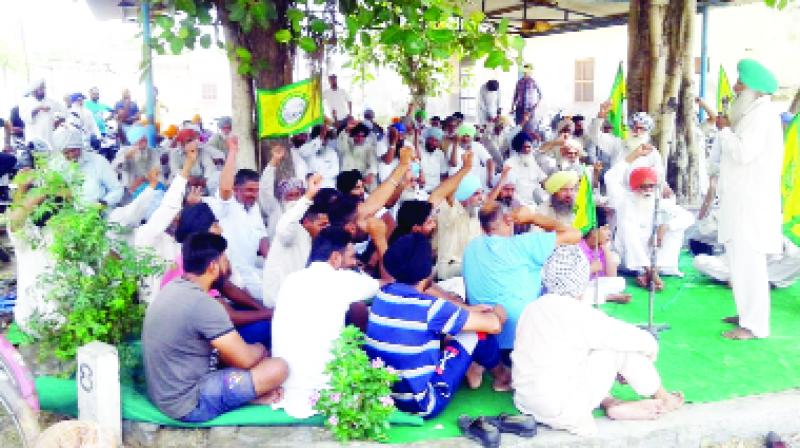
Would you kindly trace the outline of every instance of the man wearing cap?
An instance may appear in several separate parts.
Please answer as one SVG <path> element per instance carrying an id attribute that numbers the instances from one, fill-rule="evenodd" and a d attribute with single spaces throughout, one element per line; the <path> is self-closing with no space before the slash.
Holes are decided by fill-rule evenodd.
<path id="1" fill-rule="evenodd" d="M 216 133 L 206 142 L 205 147 L 213 150 L 213 159 L 223 159 L 227 153 L 226 139 L 231 135 L 232 129 L 232 118 L 228 116 L 224 116 L 218 119 L 218 124 L 219 132 Z"/>
<path id="2" fill-rule="evenodd" d="M 379 359 L 398 372 L 399 381 L 392 386 L 392 396 L 398 409 L 428 418 L 434 417 L 442 411 L 456 392 L 473 360 L 494 373 L 495 388 L 506 390 L 508 386 L 508 370 L 501 363 L 496 339 L 492 336 L 480 338 L 475 332 L 498 334 L 507 317 L 501 305 L 492 306 L 459 304 L 425 294 L 425 287 L 432 274 L 432 250 L 429 242 L 422 234 L 412 233 L 400 238 L 390 246 L 383 259 L 385 268 L 395 281 L 381 288 L 371 306 L 366 336 L 365 350 L 372 360 Z M 451 337 L 442 350 L 440 342 L 443 335 Z"/>
<path id="3" fill-rule="evenodd" d="M 535 116 L 536 108 L 542 99 L 542 94 L 537 82 L 532 78 L 533 66 L 529 63 L 523 64 L 523 77 L 518 80 L 516 86 L 511 108 L 511 112 L 515 113 L 515 121 L 519 126 L 525 121 L 526 115 L 528 119 L 526 125 L 523 129 L 530 133 L 534 131 Z"/>
<path id="4" fill-rule="evenodd" d="M 468 124 L 462 124 L 456 130 L 456 140 L 450 149 L 449 157 L 450 171 L 451 176 L 461 168 L 462 155 L 466 152 L 471 152 L 475 155 L 472 159 L 472 174 L 476 176 L 481 182 L 482 186 L 491 187 L 490 182 L 494 179 L 495 165 L 494 161 L 489 153 L 483 145 L 475 140 L 477 131 L 474 125 Z"/>
<path id="5" fill-rule="evenodd" d="M 680 392 L 667 392 L 654 365 L 659 345 L 651 334 L 629 323 L 607 316 L 604 312 L 581 303 L 580 298 L 589 284 L 590 265 L 577 246 L 567 245 L 556 248 L 541 270 L 543 284 L 548 292 L 525 307 L 519 319 L 514 350 L 511 356 L 514 385 L 514 404 L 520 412 L 534 416 L 541 423 L 582 436 L 597 435 L 597 428 L 592 411 L 601 406 L 609 418 L 616 420 L 652 420 L 683 405 L 684 397 Z M 648 398 L 635 401 L 624 401 L 611 397 L 610 391 L 619 375 L 639 396 Z"/>
<path id="6" fill-rule="evenodd" d="M 554 219 L 567 226 L 572 226 L 575 218 L 574 207 L 579 179 L 578 175 L 575 171 L 569 170 L 556 172 L 549 176 L 544 184 L 545 191 L 550 194 L 549 201 L 541 203 L 536 209 L 536 213 Z"/>
<path id="7" fill-rule="evenodd" d="M 53 135 L 55 150 L 60 151 L 63 157 L 56 157 L 52 159 L 53 166 L 61 172 L 68 173 L 68 168 L 64 166 L 67 161 L 76 163 L 82 177 L 81 198 L 87 204 L 97 203 L 112 208 L 121 200 L 124 190 L 109 162 L 102 156 L 96 153 L 84 150 L 84 141 L 82 133 L 78 130 L 60 126 Z"/>
<path id="8" fill-rule="evenodd" d="M 46 96 L 46 87 L 44 79 L 40 79 L 32 83 L 25 95 L 20 102 L 19 109 L 19 114 L 24 123 L 26 141 L 31 142 L 35 140 L 43 141 L 49 145 L 51 149 L 58 150 L 54 145 L 53 136 L 53 132 L 57 113 L 63 113 L 64 109 L 61 103 Z"/>
<path id="9" fill-rule="evenodd" d="M 534 148 L 534 140 L 527 132 L 520 132 L 513 139 L 511 143 L 513 149 L 513 153 L 505 163 L 505 167 L 510 167 L 513 173 L 518 198 L 522 204 L 532 206 L 543 203 L 547 200 L 548 195 L 542 187 L 542 182 L 548 177 L 539 166 L 533 154 Z"/>
<path id="10" fill-rule="evenodd" d="M 780 189 L 783 149 L 782 131 L 778 111 L 772 103 L 771 96 L 779 87 L 774 75 L 761 64 L 751 59 L 742 59 L 737 66 L 739 79 L 733 89 L 737 95 L 731 108 L 730 117 L 718 117 L 717 125 L 720 130 L 718 137 L 721 153 L 719 187 L 720 206 L 719 211 L 719 241 L 724 244 L 730 266 L 731 284 L 739 318 L 726 319 L 739 326 L 723 335 L 730 339 L 767 338 L 770 332 L 770 294 L 767 269 L 767 255 L 781 253 L 781 198 Z"/>
<path id="11" fill-rule="evenodd" d="M 67 115 L 67 124 L 81 131 L 85 134 L 87 139 L 91 137 L 98 139 L 100 138 L 100 133 L 96 123 L 92 114 L 84 105 L 85 96 L 79 92 L 70 95 L 70 106 Z"/>
<path id="12" fill-rule="evenodd" d="M 609 203 L 616 213 L 617 227 L 614 242 L 615 248 L 622 258 L 622 265 L 626 270 L 638 272 L 637 285 L 646 288 L 654 281 L 657 290 L 663 289 L 663 283 L 659 275 L 670 275 L 682 277 L 683 273 L 677 268 L 685 230 L 695 222 L 693 215 L 675 203 L 674 197 L 658 200 L 658 213 L 653 223 L 659 177 L 655 169 L 648 167 L 640 167 L 630 170 L 627 163 L 621 163 L 610 169 L 606 176 Z M 655 240 L 656 254 L 656 270 L 652 272 L 650 255 L 653 245 L 652 237 L 654 226 L 657 227 Z M 621 187 L 626 176 L 628 188 Z"/>
<path id="13" fill-rule="evenodd" d="M 330 88 L 323 92 L 323 99 L 326 111 L 326 116 L 337 124 L 345 122 L 346 119 L 352 115 L 352 102 L 347 92 L 338 86 L 338 79 L 336 74 L 330 74 L 328 78 Z"/>
<path id="14" fill-rule="evenodd" d="M 482 125 L 490 125 L 498 119 L 501 113 L 499 83 L 496 79 L 492 79 L 483 84 L 479 90 L 478 101 L 478 123 Z"/>
<path id="15" fill-rule="evenodd" d="M 100 97 L 99 89 L 96 87 L 89 88 L 89 99 L 84 102 L 84 106 L 90 111 L 93 116 L 98 129 L 101 134 L 105 134 L 106 132 L 105 113 L 113 111 L 111 107 L 105 104 L 99 103 Z"/>

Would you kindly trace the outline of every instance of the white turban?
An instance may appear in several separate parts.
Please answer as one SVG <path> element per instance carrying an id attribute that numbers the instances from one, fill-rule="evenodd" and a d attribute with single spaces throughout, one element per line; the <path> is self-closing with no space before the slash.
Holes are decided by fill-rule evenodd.
<path id="1" fill-rule="evenodd" d="M 581 296 L 588 286 L 590 277 L 590 268 L 588 260 L 578 245 L 563 245 L 557 247 L 553 252 L 542 268 L 542 283 L 548 293 L 577 298 Z"/>
<path id="2" fill-rule="evenodd" d="M 55 150 L 62 151 L 69 148 L 79 148 L 83 149 L 84 143 L 83 133 L 76 129 L 66 126 L 60 126 L 54 131 L 52 139 L 54 148 Z"/>
<path id="3" fill-rule="evenodd" d="M 41 87 L 45 86 L 45 80 L 42 78 L 34 80 L 28 87 L 28 90 L 26 91 L 26 95 L 32 95 L 34 91 Z"/>

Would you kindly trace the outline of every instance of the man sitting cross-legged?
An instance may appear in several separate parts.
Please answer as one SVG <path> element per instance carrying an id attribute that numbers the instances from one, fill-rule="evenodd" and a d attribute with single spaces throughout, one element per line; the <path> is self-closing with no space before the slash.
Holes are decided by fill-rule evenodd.
<path id="1" fill-rule="evenodd" d="M 608 316 L 598 309 L 579 303 L 589 283 L 590 269 L 588 261 L 577 245 L 557 247 L 542 269 L 542 281 L 548 293 L 525 307 L 518 323 L 512 367 L 515 406 L 523 413 L 533 415 L 538 421 L 555 429 L 562 429 L 580 435 L 592 435 L 598 432 L 591 411 L 601 405 L 609 418 L 623 420 L 654 419 L 681 406 L 683 402 L 683 394 L 666 392 L 654 364 L 659 346 L 653 336 L 633 325 Z M 617 376 L 621 375 L 637 394 L 653 398 L 637 401 L 622 401 L 613 398 L 608 394 Z"/>
<path id="2" fill-rule="evenodd" d="M 198 233 L 189 237 L 182 246 L 184 276 L 171 282 L 161 290 L 146 311 L 142 337 L 145 372 L 149 397 L 157 407 L 170 417 L 187 422 L 203 422 L 251 402 L 265 404 L 273 402 L 280 398 L 281 386 L 287 375 L 287 363 L 278 358 L 271 358 L 262 344 L 246 344 L 235 329 L 223 306 L 207 293 L 211 288 L 222 289 L 221 284 L 230 272 L 230 267 L 225 251 L 227 244 L 223 237 L 209 233 Z M 214 350 L 227 368 L 211 371 L 215 361 Z"/>
<path id="3" fill-rule="evenodd" d="M 507 379 L 508 371 L 500 362 L 499 349 L 494 336 L 480 337 L 474 332 L 499 333 L 506 319 L 505 310 L 499 305 L 493 307 L 486 305 L 468 306 L 433 297 L 423 293 L 426 282 L 432 275 L 432 250 L 428 239 L 420 233 L 412 233 L 401 237 L 390 246 L 384 257 L 384 267 L 396 281 L 383 287 L 376 297 L 370 310 L 365 349 L 372 359 L 380 359 L 398 372 L 400 379 L 393 386 L 393 397 L 399 410 L 430 418 L 440 413 L 449 402 L 465 375 L 470 364 L 474 361 L 491 370 L 496 378 Z M 451 337 L 442 351 L 441 340 L 443 335 Z"/>

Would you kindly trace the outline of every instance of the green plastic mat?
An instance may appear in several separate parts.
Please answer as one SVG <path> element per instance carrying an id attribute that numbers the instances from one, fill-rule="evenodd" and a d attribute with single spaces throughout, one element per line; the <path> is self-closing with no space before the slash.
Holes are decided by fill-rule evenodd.
<path id="1" fill-rule="evenodd" d="M 166 416 L 149 401 L 145 395 L 128 385 L 123 385 L 121 392 L 123 418 L 129 420 L 154 423 L 167 426 L 194 428 L 218 426 L 322 426 L 323 422 L 322 417 L 316 416 L 306 419 L 296 419 L 288 415 L 282 410 L 273 410 L 270 406 L 250 405 L 224 414 L 212 420 L 199 424 L 185 423 Z M 43 376 L 36 379 L 36 386 L 41 408 L 49 411 L 73 416 L 77 416 L 77 392 L 75 380 Z M 419 426 L 423 423 L 421 418 L 396 411 L 389 420 L 394 425 L 406 425 Z"/>
<path id="2" fill-rule="evenodd" d="M 800 281 L 788 289 L 772 289 L 772 317 L 770 338 L 764 340 L 730 341 L 721 337 L 721 333 L 733 327 L 721 322 L 721 318 L 735 314 L 735 308 L 730 289 L 705 278 L 692 268 L 690 255 L 681 257 L 681 269 L 687 275 L 682 279 L 665 277 L 666 290 L 655 295 L 654 322 L 670 324 L 672 328 L 660 334 L 660 350 L 657 366 L 666 389 L 683 391 L 688 402 L 712 402 L 743 396 L 800 388 Z M 427 422 L 420 428 L 392 427 L 390 434 L 391 443 L 402 443 L 460 436 L 456 421 L 459 415 L 496 415 L 500 413 L 517 414 L 510 393 L 496 393 L 489 388 L 491 381 L 487 376 L 481 389 L 473 391 L 462 387 L 442 414 Z M 647 318 L 647 292 L 637 287 L 629 279 L 627 292 L 634 294 L 632 302 L 624 305 L 610 304 L 601 307 L 609 314 L 633 323 L 645 323 Z M 612 392 L 616 397 L 630 399 L 637 397 L 629 387 L 616 385 Z"/>

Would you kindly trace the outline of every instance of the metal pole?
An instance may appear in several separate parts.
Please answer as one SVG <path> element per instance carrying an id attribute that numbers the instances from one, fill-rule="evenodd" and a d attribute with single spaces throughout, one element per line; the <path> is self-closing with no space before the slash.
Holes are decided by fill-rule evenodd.
<path id="1" fill-rule="evenodd" d="M 150 44 L 151 35 L 150 26 L 150 4 L 149 0 L 141 1 L 141 20 L 143 27 L 142 37 L 143 41 L 142 50 L 142 60 L 145 73 L 144 74 L 146 101 L 146 105 L 145 112 L 148 124 L 155 131 L 155 116 L 154 112 L 155 106 L 155 98 L 153 84 L 152 51 Z M 148 145 L 153 148 L 156 145 L 154 132 L 148 132 Z"/>
<path id="2" fill-rule="evenodd" d="M 708 17 L 709 5 L 706 3 L 701 6 L 702 15 L 701 44 L 701 56 L 700 79 L 700 88 L 699 95 L 701 99 L 705 99 L 708 65 L 708 50 L 707 46 L 708 36 Z M 703 108 L 700 108 L 699 113 L 699 119 L 701 123 L 705 118 L 705 112 Z"/>

